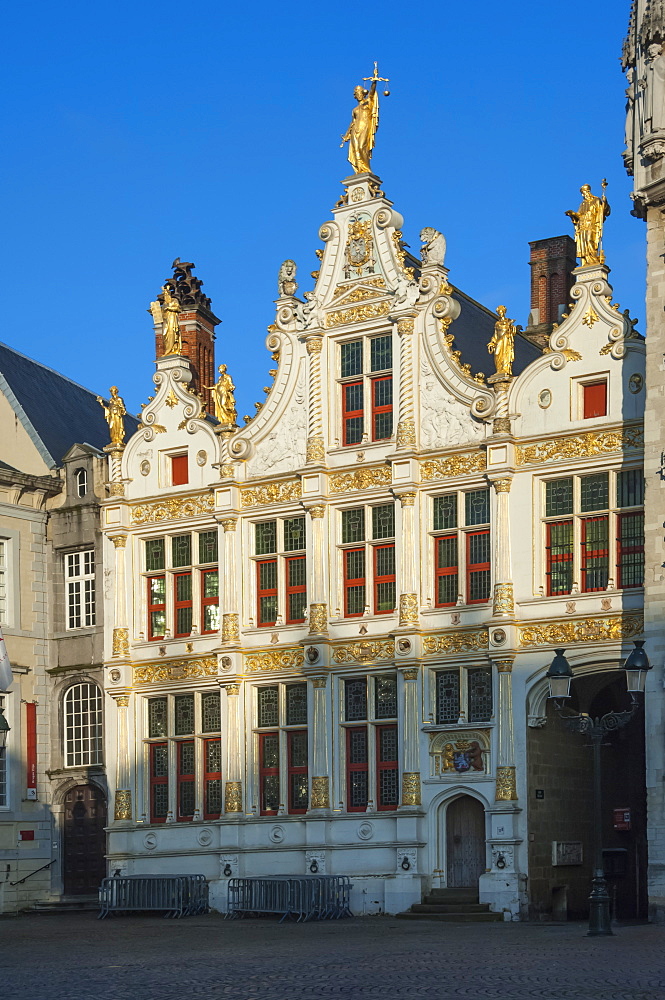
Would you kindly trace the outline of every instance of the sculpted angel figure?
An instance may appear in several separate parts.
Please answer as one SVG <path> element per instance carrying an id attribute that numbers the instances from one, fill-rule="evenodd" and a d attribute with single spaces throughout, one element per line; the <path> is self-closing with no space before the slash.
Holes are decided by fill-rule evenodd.
<path id="1" fill-rule="evenodd" d="M 124 445 L 124 437 L 125 433 L 123 416 L 127 413 L 122 397 L 119 396 L 117 386 L 110 386 L 110 392 L 111 396 L 107 406 L 101 396 L 97 396 L 97 400 L 104 409 L 104 413 L 109 429 L 111 444 L 119 446 Z"/>
<path id="2" fill-rule="evenodd" d="M 164 302 L 162 307 L 163 319 L 163 339 L 164 355 L 180 355 L 182 351 L 182 342 L 179 324 L 180 305 L 176 298 L 172 295 L 170 289 L 165 284 L 162 288 L 164 296 Z"/>
<path id="3" fill-rule="evenodd" d="M 357 104 L 352 113 L 352 119 L 348 130 L 342 137 L 341 147 L 345 142 L 349 142 L 348 159 L 357 175 L 371 171 L 370 161 L 375 143 L 375 136 L 379 123 L 379 103 L 376 89 L 377 81 L 386 79 L 378 77 L 378 68 L 375 62 L 373 77 L 368 79 L 370 86 L 369 91 L 360 85 L 355 87 L 354 94 Z M 386 96 L 390 92 L 384 91 Z"/>
<path id="4" fill-rule="evenodd" d="M 494 354 L 496 373 L 511 376 L 514 357 L 514 340 L 516 329 L 513 321 L 506 317 L 506 309 L 505 305 L 499 305 L 496 310 L 499 318 L 495 325 L 494 334 L 488 345 L 488 352 Z"/>
<path id="5" fill-rule="evenodd" d="M 601 243 L 604 219 L 610 215 L 610 206 L 606 199 L 605 192 L 607 183 L 604 179 L 602 183 L 603 193 L 602 198 L 592 194 L 590 185 L 586 184 L 579 189 L 583 199 L 577 212 L 570 210 L 565 213 L 574 222 L 577 253 L 583 267 L 604 262 L 604 254 L 601 249 Z"/>
<path id="6" fill-rule="evenodd" d="M 215 415 L 222 426 L 232 427 L 236 425 L 237 419 L 237 413 L 234 395 L 235 386 L 225 364 L 221 364 L 218 369 L 220 376 L 215 385 L 203 387 L 212 390 Z"/>

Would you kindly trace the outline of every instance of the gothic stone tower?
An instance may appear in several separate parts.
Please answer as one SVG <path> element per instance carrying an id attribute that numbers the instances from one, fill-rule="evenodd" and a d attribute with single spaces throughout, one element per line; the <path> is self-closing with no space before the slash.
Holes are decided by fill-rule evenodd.
<path id="1" fill-rule="evenodd" d="M 665 482 L 662 438 L 665 421 L 665 370 L 662 360 L 665 353 L 665 266 L 663 252 L 665 240 L 665 4 L 662 0 L 632 0 L 628 36 L 624 45 L 622 63 L 627 79 L 626 127 L 624 160 L 628 173 L 633 176 L 633 214 L 647 222 L 646 342 L 646 393 L 644 463 L 646 486 L 645 513 L 645 631 L 649 653 L 654 669 L 647 683 L 646 710 L 647 752 L 647 787 L 650 907 L 653 919 L 665 920 L 665 702 L 663 695 L 663 664 L 665 657 L 665 564 L 663 558 L 663 525 L 665 510 Z"/>

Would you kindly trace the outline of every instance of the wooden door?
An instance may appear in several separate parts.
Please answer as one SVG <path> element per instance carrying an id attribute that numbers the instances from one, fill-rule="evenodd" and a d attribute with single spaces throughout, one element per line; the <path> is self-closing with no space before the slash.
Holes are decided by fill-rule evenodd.
<path id="1" fill-rule="evenodd" d="M 69 790 L 65 796 L 63 870 L 64 890 L 66 895 L 94 894 L 106 873 L 105 853 L 106 849 L 106 838 L 104 830 L 107 819 L 106 801 L 102 791 L 91 785 L 78 785 Z"/>
<path id="2" fill-rule="evenodd" d="M 486 867 L 485 816 L 483 805 L 475 799 L 465 795 L 451 803 L 446 812 L 447 878 L 447 886 L 453 888 L 470 887 L 477 888 L 479 876 L 484 872 Z"/>

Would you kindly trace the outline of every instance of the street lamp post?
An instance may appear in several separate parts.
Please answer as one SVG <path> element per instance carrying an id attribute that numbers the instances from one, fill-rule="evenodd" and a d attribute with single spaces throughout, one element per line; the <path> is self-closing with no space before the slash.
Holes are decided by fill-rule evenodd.
<path id="1" fill-rule="evenodd" d="M 605 736 L 626 726 L 640 708 L 635 694 L 644 692 L 646 673 L 650 668 L 649 660 L 643 648 L 644 642 L 640 640 L 634 642 L 635 647 L 624 663 L 628 690 L 631 700 L 631 707 L 623 712 L 610 712 L 594 719 L 586 713 L 571 715 L 563 713 L 564 701 L 569 698 L 573 671 L 564 655 L 565 649 L 556 649 L 554 658 L 547 673 L 550 689 L 549 697 L 553 699 L 555 707 L 568 729 L 590 737 L 593 754 L 593 869 L 591 892 L 589 898 L 589 936 L 612 935 L 610 916 L 610 899 L 604 872 L 602 845 L 602 815 L 601 748 Z"/>

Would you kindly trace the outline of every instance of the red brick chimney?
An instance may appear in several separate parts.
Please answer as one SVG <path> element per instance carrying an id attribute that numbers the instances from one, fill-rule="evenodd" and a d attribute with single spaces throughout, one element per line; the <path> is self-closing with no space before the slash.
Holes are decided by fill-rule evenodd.
<path id="1" fill-rule="evenodd" d="M 203 396 L 209 413 L 213 411 L 211 391 L 202 387 L 214 385 L 216 379 L 214 343 L 215 339 L 215 327 L 221 322 L 211 310 L 211 299 L 201 291 L 203 282 L 191 273 L 195 266 L 192 262 L 181 262 L 178 257 L 172 264 L 174 274 L 164 282 L 180 305 L 179 323 L 182 341 L 182 352 L 192 363 L 193 379 L 189 387 L 196 393 Z M 164 353 L 161 333 L 156 334 L 156 357 L 161 357 Z M 157 298 L 163 303 L 163 293 Z"/>
<path id="2" fill-rule="evenodd" d="M 544 347 L 555 323 L 561 322 L 561 313 L 567 311 L 570 290 L 573 283 L 572 271 L 577 265 L 575 241 L 569 235 L 565 235 L 530 242 L 531 292 L 531 310 L 527 327 L 523 334 L 539 346 Z"/>

